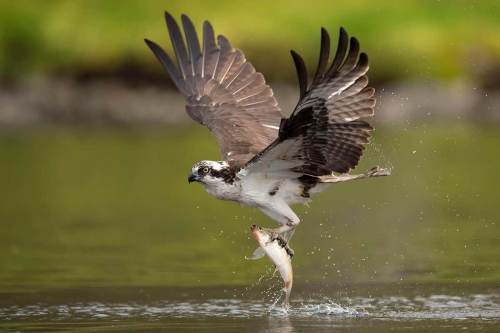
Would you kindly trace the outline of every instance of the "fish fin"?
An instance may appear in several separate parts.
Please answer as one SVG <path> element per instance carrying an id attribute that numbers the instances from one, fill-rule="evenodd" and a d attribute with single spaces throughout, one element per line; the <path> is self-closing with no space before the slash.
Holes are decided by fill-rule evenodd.
<path id="1" fill-rule="evenodd" d="M 295 231 L 295 228 L 294 230 L 290 230 L 286 232 L 285 231 L 284 238 L 285 242 L 288 243 L 291 239 Z"/>
<path id="2" fill-rule="evenodd" d="M 275 269 L 273 273 L 273 276 L 278 270 L 278 268 L 275 264 Z"/>
<path id="3" fill-rule="evenodd" d="M 251 258 L 247 258 L 249 259 L 256 260 L 261 258 L 265 256 L 265 251 L 260 247 L 258 247 L 254 252 Z"/>

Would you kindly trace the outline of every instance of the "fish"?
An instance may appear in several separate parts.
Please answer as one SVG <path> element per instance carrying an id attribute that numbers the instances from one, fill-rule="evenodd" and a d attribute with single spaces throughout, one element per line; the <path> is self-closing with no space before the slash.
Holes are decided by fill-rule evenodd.
<path id="1" fill-rule="evenodd" d="M 256 239 L 260 246 L 275 265 L 277 271 L 279 271 L 284 282 L 285 300 L 283 305 L 285 309 L 288 307 L 293 281 L 293 274 L 291 262 L 291 259 L 294 253 L 282 236 L 278 234 L 279 235 L 274 236 L 265 229 L 253 224 L 251 228 L 254 238 Z"/>

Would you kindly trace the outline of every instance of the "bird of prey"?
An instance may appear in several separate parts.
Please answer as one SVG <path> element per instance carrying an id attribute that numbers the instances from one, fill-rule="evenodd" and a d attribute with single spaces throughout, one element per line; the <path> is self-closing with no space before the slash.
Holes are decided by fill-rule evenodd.
<path id="1" fill-rule="evenodd" d="M 227 39 L 221 35 L 217 36 L 217 44 L 212 26 L 207 20 L 203 23 L 202 49 L 192 21 L 185 15 L 181 16 L 185 39 L 176 21 L 169 13 L 165 13 L 165 18 L 178 66 L 160 46 L 149 40 L 145 40 L 187 102 L 186 111 L 192 119 L 206 126 L 215 136 L 220 148 L 223 161 L 205 160 L 194 164 L 188 177 L 188 181 L 201 183 L 208 193 L 222 200 L 234 201 L 244 206 L 256 207 L 283 226 L 267 230 L 286 244 L 301 221 L 292 210 L 289 205 L 309 202 L 311 195 L 321 192 L 334 183 L 363 178 L 390 175 L 390 170 L 375 167 L 363 174 L 349 176 L 348 172 L 356 167 L 370 138 L 371 125 L 361 118 L 373 116 L 375 102 L 373 88 L 367 88 L 368 80 L 366 75 L 369 65 L 367 54 L 359 53 L 360 47 L 356 38 L 349 38 L 345 30 L 341 27 L 337 51 L 329 67 L 330 39 L 326 30 L 322 27 L 319 63 L 311 84 L 308 85 L 307 71 L 303 60 L 295 51 L 291 52 L 297 71 L 300 94 L 298 103 L 289 118 L 282 114 L 273 95 L 273 91 L 265 82 L 264 76 L 249 63 L 241 50 L 233 48 Z M 265 254 L 259 246 L 253 256 L 254 260 Z"/>

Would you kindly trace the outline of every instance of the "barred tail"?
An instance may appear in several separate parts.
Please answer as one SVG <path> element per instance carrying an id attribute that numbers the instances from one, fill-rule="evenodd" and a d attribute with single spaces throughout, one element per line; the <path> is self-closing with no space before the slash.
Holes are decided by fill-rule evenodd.
<path id="1" fill-rule="evenodd" d="M 390 175 L 391 171 L 390 169 L 379 168 L 378 166 L 371 169 L 364 174 L 356 175 L 351 175 L 345 174 L 337 176 L 332 174 L 333 175 L 323 176 L 319 177 L 321 183 L 334 183 L 346 181 L 366 178 L 382 176 L 386 176 Z"/>

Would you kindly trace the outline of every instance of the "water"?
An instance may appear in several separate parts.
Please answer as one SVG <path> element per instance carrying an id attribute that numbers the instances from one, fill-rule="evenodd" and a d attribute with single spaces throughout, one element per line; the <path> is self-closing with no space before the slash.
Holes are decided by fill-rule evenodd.
<path id="1" fill-rule="evenodd" d="M 202 159 L 219 159 L 216 142 L 205 128 L 151 129 L 84 129 L 47 128 L 35 131 L 0 132 L 0 332 L 83 331 L 262 332 L 399 331 L 499 331 L 500 229 L 498 206 L 500 175 L 498 154 L 492 154 L 500 144 L 499 131 L 492 127 L 479 127 L 466 123 L 425 125 L 425 137 L 420 127 L 402 130 L 379 129 L 359 168 L 360 173 L 376 165 L 393 167 L 392 176 L 338 184 L 312 199 L 310 206 L 293 206 L 302 221 L 292 241 L 294 280 L 290 310 L 284 313 L 280 306 L 283 299 L 282 282 L 267 258 L 255 261 L 245 260 L 258 246 L 249 231 L 253 222 L 267 228 L 277 225 L 259 211 L 212 198 L 197 184 L 186 184 L 191 165 Z"/>
<path id="2" fill-rule="evenodd" d="M 151 331 L 202 332 L 216 331 L 221 332 L 295 332 L 306 331 L 329 332 L 333 329 L 340 331 L 366 331 L 411 330 L 437 332 L 467 329 L 468 331 L 485 330 L 493 331 L 500 328 L 500 284 L 464 284 L 398 285 L 382 284 L 335 287 L 314 284 L 296 289 L 289 311 L 282 310 L 280 297 L 263 288 L 234 287 L 188 288 L 99 288 L 28 294 L 17 294 L 3 295 L 0 304 L 1 329 L 8 331 L 34 332 L 49 331 L 67 332 L 90 331 L 114 332 L 118 331 L 137 332 Z"/>

